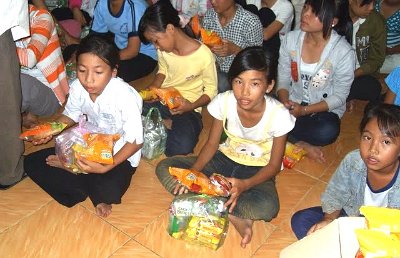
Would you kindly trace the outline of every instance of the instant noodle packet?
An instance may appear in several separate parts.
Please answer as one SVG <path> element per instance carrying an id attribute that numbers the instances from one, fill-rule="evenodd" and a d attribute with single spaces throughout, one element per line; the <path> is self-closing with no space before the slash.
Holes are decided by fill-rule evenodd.
<path id="1" fill-rule="evenodd" d="M 201 172 L 191 169 L 185 169 L 173 167 L 169 167 L 169 172 L 172 176 L 176 177 L 179 182 L 185 186 L 192 192 L 206 194 L 216 196 L 222 196 L 226 197 L 230 195 L 231 186 L 230 182 L 223 176 L 215 173 L 208 178 L 206 175 Z"/>
<path id="2" fill-rule="evenodd" d="M 67 124 L 59 122 L 45 122 L 47 123 L 40 124 L 32 128 L 31 128 L 20 134 L 19 138 L 25 140 L 29 141 L 41 139 L 50 136 L 58 134 L 66 128 Z"/>
<path id="3" fill-rule="evenodd" d="M 167 87 L 169 88 L 156 88 L 152 89 L 160 99 L 162 104 L 165 105 L 167 105 L 169 109 L 173 109 L 181 105 L 182 101 L 181 102 L 182 96 L 179 92 L 179 91 L 172 87 Z"/>
<path id="4" fill-rule="evenodd" d="M 300 161 L 306 154 L 306 151 L 303 149 L 289 142 L 287 142 L 283 159 L 283 166 L 290 169 L 294 167 L 296 163 Z"/>
<path id="5" fill-rule="evenodd" d="M 371 257 L 387 258 L 400 257 L 400 240 L 393 236 L 394 235 L 389 235 L 377 230 L 363 229 L 356 229 L 355 231 L 360 247 L 360 252 L 356 253 L 356 257 L 362 257 L 366 258 Z"/>
<path id="6" fill-rule="evenodd" d="M 196 15 L 192 17 L 191 22 L 191 27 L 194 34 L 196 38 L 199 38 L 200 34 L 201 25 L 200 24 L 200 20 L 198 15 Z"/>
<path id="7" fill-rule="evenodd" d="M 113 164 L 114 160 L 113 159 L 113 147 L 115 142 L 120 138 L 120 134 L 109 134 L 93 133 L 89 133 L 84 135 L 83 134 L 83 138 L 86 146 L 79 144 L 74 144 L 72 147 L 75 153 L 75 157 L 79 159 L 80 158 L 84 158 L 88 160 L 103 164 Z"/>
<path id="8" fill-rule="evenodd" d="M 140 96 L 141 96 L 144 101 L 153 100 L 153 99 L 157 99 L 158 96 L 157 95 L 153 90 L 149 89 L 143 89 L 138 92 Z"/>
<path id="9" fill-rule="evenodd" d="M 367 228 L 369 229 L 378 230 L 383 232 L 387 234 L 393 235 L 395 237 L 400 240 L 400 210 L 398 209 L 380 207 L 366 206 L 362 206 L 360 209 L 360 213 L 364 215 L 366 219 L 367 223 Z"/>

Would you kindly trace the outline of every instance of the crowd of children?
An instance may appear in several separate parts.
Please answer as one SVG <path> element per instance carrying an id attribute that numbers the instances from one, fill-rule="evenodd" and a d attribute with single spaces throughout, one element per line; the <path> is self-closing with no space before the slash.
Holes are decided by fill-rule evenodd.
<path id="1" fill-rule="evenodd" d="M 225 176 L 232 186 L 225 204 L 230 220 L 242 237 L 240 245 L 244 248 L 251 241 L 253 220 L 271 221 L 279 211 L 279 200 L 275 185 L 275 177 L 281 169 L 286 142 L 291 142 L 306 151 L 308 157 L 319 162 L 326 162 L 321 147 L 335 142 L 340 132 L 340 120 L 344 113 L 351 110 L 354 99 L 370 100 L 360 125 L 360 148 L 349 153 L 338 167 L 322 197 L 322 206 L 296 212 L 292 219 L 292 227 L 297 237 L 301 238 L 325 226 L 339 216 L 357 216 L 361 205 L 400 208 L 399 200 L 400 112 L 400 96 L 399 29 L 400 1 L 396 0 L 324 0 L 305 0 L 299 18 L 291 2 L 284 0 L 237 1 L 233 0 L 187 1 L 117 0 L 71 1 L 67 9 L 57 8 L 49 13 L 44 0 L 34 0 L 29 6 L 31 35 L 15 42 L 21 67 L 22 109 L 25 128 L 36 124 L 35 116 L 54 115 L 63 104 L 63 113 L 55 119 L 72 127 L 78 122 L 80 115 L 85 114 L 89 122 L 100 128 L 109 128 L 120 133 L 121 137 L 114 146 L 114 163 L 107 165 L 79 158 L 76 163 L 85 174 L 76 174 L 61 163 L 53 148 L 41 150 L 25 157 L 24 169 L 31 179 L 62 205 L 70 207 L 90 197 L 98 216 L 108 217 L 114 204 L 119 204 L 140 161 L 143 142 L 142 116 L 152 108 L 158 108 L 167 129 L 166 158 L 158 163 L 156 170 L 157 177 L 168 192 L 177 195 L 188 191 L 167 171 L 170 166 L 199 170 L 209 176 L 216 171 Z M 174 88 L 180 92 L 179 106 L 171 109 L 156 98 L 145 102 L 129 83 L 152 73 L 156 75 L 147 88 L 152 90 Z M 201 27 L 218 34 L 222 43 L 209 47 L 195 38 L 188 28 L 194 15 L 201 16 Z M 213 118 L 207 141 L 197 156 L 176 156 L 192 154 L 203 128 L 201 113 L 204 106 Z M 69 86 L 61 49 L 75 43 L 67 61 L 76 63 L 76 79 Z M 19 168 L 16 178 L 3 176 L 3 165 L 0 172 L 1 188 L 12 186 L 25 176 Z M 77 21 L 79 30 L 90 25 L 89 36 L 79 34 L 64 20 Z M 21 150 L 20 146 L 14 156 L 18 166 L 22 167 Z M 36 145 L 51 141 L 51 136 L 32 141 Z M 389 74 L 383 82 L 377 76 L 379 72 Z M 382 84 L 387 85 L 386 96 L 382 96 Z M 223 133 L 228 138 L 221 142 Z"/>

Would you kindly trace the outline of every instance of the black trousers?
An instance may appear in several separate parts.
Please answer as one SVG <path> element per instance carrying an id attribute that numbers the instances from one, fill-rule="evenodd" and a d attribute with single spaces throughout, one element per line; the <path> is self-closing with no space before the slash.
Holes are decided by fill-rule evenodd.
<path id="1" fill-rule="evenodd" d="M 88 196 L 95 207 L 98 203 L 117 204 L 121 203 L 121 198 L 128 188 L 130 184 L 132 176 L 137 169 L 130 166 L 129 161 L 125 161 L 106 173 L 104 174 L 74 174 L 65 170 L 47 165 L 45 160 L 50 155 L 55 155 L 55 148 L 48 148 L 31 154 L 26 157 L 24 163 L 25 169 L 30 178 L 58 202 L 64 206 L 71 207 L 78 203 L 84 201 Z"/>
<path id="2" fill-rule="evenodd" d="M 118 77 L 122 78 L 125 82 L 130 82 L 137 79 L 141 78 L 153 72 L 157 65 L 157 61 L 146 55 L 141 53 L 140 52 L 137 56 L 131 59 L 127 60 L 121 60 L 119 64 L 118 71 Z"/>
<path id="3" fill-rule="evenodd" d="M 381 90 L 381 85 L 378 79 L 370 75 L 365 75 L 354 79 L 354 80 L 351 86 L 350 92 L 348 96 L 347 101 L 353 100 L 354 99 L 363 100 L 367 100 L 373 102 L 374 102 L 378 101 L 380 96 Z"/>

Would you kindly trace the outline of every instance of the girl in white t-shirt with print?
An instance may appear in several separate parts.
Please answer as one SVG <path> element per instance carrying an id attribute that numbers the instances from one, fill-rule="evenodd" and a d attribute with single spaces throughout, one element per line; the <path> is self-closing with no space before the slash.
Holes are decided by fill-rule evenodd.
<path id="1" fill-rule="evenodd" d="M 295 119 L 279 101 L 268 96 L 274 85 L 274 72 L 276 68 L 270 65 L 270 60 L 266 58 L 262 47 L 250 47 L 239 52 L 233 61 L 228 74 L 233 90 L 222 93 L 216 96 L 207 107 L 213 119 L 208 139 L 197 157 L 178 157 L 168 158 L 160 162 L 156 169 L 157 176 L 165 188 L 172 194 L 180 194 L 187 192 L 168 171 L 169 167 L 191 168 L 204 173 L 208 176 L 215 172 L 224 175 L 230 182 L 232 186 L 230 196 L 225 204 L 229 212 L 229 218 L 242 237 L 241 244 L 243 248 L 251 241 L 252 233 L 252 227 L 254 220 L 260 220 L 269 221 L 276 216 L 279 210 L 279 200 L 275 185 L 275 177 L 281 169 L 287 134 L 294 127 Z M 223 132 L 227 134 L 227 140 L 220 145 L 220 139 Z"/>

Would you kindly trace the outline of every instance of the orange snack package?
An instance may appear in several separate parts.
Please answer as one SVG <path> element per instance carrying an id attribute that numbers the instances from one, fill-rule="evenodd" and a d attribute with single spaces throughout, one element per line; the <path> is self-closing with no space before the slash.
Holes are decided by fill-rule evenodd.
<path id="1" fill-rule="evenodd" d="M 162 103 L 162 104 L 167 105 L 169 109 L 172 109 L 177 107 L 182 103 L 181 100 L 182 96 L 179 92 L 179 91 L 172 87 L 167 87 L 169 88 L 161 88 L 153 89 L 157 95 L 160 99 Z"/>
<path id="2" fill-rule="evenodd" d="M 211 47 L 222 44 L 222 40 L 218 34 L 216 32 L 204 29 L 205 28 L 201 28 L 200 31 L 201 39 L 204 44 L 211 48 Z"/>
<path id="3" fill-rule="evenodd" d="M 103 164 L 113 164 L 113 147 L 115 142 L 120 138 L 120 134 L 108 134 L 92 133 L 87 133 L 83 137 L 88 147 L 78 144 L 76 144 L 72 147 L 75 152 L 75 156 L 79 158 L 81 157 L 91 161 L 97 162 Z"/>
<path id="4" fill-rule="evenodd" d="M 25 140 L 29 141 L 33 140 L 40 139 L 53 135 L 55 135 L 61 132 L 67 125 L 68 124 L 57 122 L 47 122 L 42 124 L 41 124 L 27 130 L 20 135 L 19 138 Z"/>
<path id="5" fill-rule="evenodd" d="M 175 176 L 180 183 L 189 188 L 189 190 L 193 192 L 217 196 L 225 196 L 225 197 L 229 196 L 229 191 L 230 193 L 231 186 L 229 182 L 226 178 L 221 175 L 215 173 L 209 178 L 201 172 L 195 170 L 189 169 L 185 169 L 173 167 L 169 167 L 169 173 L 173 176 Z"/>
<path id="6" fill-rule="evenodd" d="M 191 27 L 194 34 L 196 38 L 199 38 L 200 34 L 201 25 L 200 24 L 199 16 L 197 15 L 196 15 L 192 17 L 191 22 Z"/>
<path id="7" fill-rule="evenodd" d="M 306 151 L 303 149 L 289 142 L 287 142 L 283 159 L 283 166 L 290 169 L 294 167 L 296 163 L 300 161 L 306 154 Z"/>

